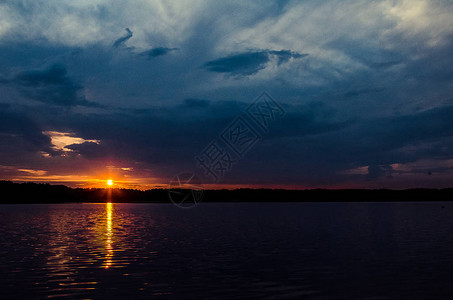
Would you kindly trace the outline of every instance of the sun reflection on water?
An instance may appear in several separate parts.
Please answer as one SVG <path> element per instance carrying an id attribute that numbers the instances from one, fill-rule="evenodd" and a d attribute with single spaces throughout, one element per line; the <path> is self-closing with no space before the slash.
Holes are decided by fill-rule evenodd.
<path id="1" fill-rule="evenodd" d="M 106 232 L 105 247 L 106 251 L 105 262 L 105 268 L 107 269 L 112 265 L 113 251 L 113 243 L 112 239 L 113 235 L 112 226 L 112 216 L 113 204 L 111 203 L 106 203 Z"/>

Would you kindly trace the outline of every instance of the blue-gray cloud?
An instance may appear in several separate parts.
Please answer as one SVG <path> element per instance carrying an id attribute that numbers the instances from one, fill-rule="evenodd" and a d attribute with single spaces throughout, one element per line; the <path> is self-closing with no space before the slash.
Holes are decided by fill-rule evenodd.
<path id="1" fill-rule="evenodd" d="M 282 63 L 287 62 L 289 59 L 294 58 L 302 58 L 308 55 L 309 54 L 301 54 L 287 50 L 274 51 L 276 50 L 272 51 L 268 51 L 269 54 L 277 56 L 279 65 Z"/>
<path id="2" fill-rule="evenodd" d="M 278 64 L 285 62 L 292 58 L 301 58 L 309 54 L 301 54 L 293 52 L 289 50 L 282 50 L 278 51 L 272 50 L 264 50 L 262 51 L 246 52 L 232 55 L 206 62 L 203 66 L 208 70 L 214 72 L 231 74 L 232 75 L 252 75 L 265 68 L 270 59 L 271 56 L 276 56 L 278 60 Z"/>

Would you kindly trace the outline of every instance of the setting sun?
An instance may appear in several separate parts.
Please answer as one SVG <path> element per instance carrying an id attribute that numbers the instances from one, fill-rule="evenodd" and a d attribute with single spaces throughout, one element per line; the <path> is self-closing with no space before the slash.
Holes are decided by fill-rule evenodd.
<path id="1" fill-rule="evenodd" d="M 108 181 L 107 179 L 107 184 L 108 186 L 112 186 L 113 184 L 113 180 L 109 179 Z"/>

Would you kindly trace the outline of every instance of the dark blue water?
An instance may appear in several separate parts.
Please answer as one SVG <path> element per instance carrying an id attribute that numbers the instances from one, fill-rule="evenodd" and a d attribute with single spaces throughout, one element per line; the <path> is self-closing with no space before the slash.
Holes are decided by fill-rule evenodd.
<path id="1" fill-rule="evenodd" d="M 183 210 L 171 205 L 151 204 L 72 204 L 50 205 L 0 205 L 0 298 L 57 298 L 61 297 L 86 299 L 147 298 L 224 299 L 228 298 L 301 299 L 453 299 L 453 203 L 418 203 L 289 203 L 202 204 L 194 209 Z"/>

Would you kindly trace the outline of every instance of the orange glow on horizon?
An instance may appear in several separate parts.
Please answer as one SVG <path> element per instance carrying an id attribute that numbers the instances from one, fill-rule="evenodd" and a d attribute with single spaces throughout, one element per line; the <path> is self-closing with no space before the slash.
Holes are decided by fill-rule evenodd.
<path id="1" fill-rule="evenodd" d="M 75 188 L 119 188 L 144 190 L 163 187 L 167 185 L 159 182 L 162 180 L 151 177 L 144 178 L 144 177 L 117 179 L 110 179 L 106 176 L 101 174 L 100 176 L 78 175 L 45 175 L 23 174 L 25 175 L 19 174 L 21 175 L 10 178 L 0 178 L 0 180 L 9 180 L 20 183 L 25 182 L 60 184 Z M 108 182 L 112 180 L 112 185 Z"/>
<path id="2" fill-rule="evenodd" d="M 152 176 L 149 170 L 144 171 L 131 167 L 132 163 L 126 162 L 114 162 L 103 160 L 97 162 L 91 162 L 87 166 L 82 160 L 80 163 L 80 168 L 67 170 L 59 172 L 54 172 L 48 169 L 39 168 L 23 167 L 19 168 L 13 167 L 8 168 L 9 176 L 0 176 L 0 180 L 9 180 L 15 182 L 27 182 L 40 183 L 59 184 L 68 186 L 72 188 L 117 189 L 133 189 L 144 190 L 163 186 L 162 181 L 166 183 L 165 179 Z M 3 168 L 0 164 L 0 172 Z"/>

